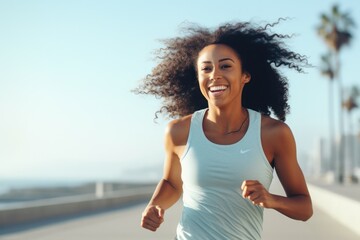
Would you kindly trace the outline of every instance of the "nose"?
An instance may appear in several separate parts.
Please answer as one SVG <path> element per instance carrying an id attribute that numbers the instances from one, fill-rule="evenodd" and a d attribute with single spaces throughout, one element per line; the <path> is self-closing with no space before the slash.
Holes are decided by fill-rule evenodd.
<path id="1" fill-rule="evenodd" d="M 221 75 L 219 69 L 216 67 L 214 67 L 210 75 L 210 80 L 217 80 L 221 78 Z"/>

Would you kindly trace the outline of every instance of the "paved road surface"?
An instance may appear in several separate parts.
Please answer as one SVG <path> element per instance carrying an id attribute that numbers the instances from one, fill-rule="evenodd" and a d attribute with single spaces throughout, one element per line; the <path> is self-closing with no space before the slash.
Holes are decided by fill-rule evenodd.
<path id="1" fill-rule="evenodd" d="M 176 225 L 180 215 L 181 205 L 177 204 L 173 208 L 168 210 L 165 215 L 165 221 L 159 230 L 154 233 L 141 228 L 139 224 L 141 213 L 146 203 L 139 203 L 116 210 L 97 214 L 74 218 L 37 227 L 0 235 L 0 240 L 103 240 L 164 240 L 173 239 L 175 234 Z M 315 207 L 313 216 L 308 222 L 303 222 L 291 220 L 272 210 L 265 210 L 263 239 L 266 240 L 328 240 L 359 240 L 359 237 L 345 227 L 339 224 L 336 220 L 331 218 Z M 280 191 L 275 188 L 275 192 Z"/>
<path id="2" fill-rule="evenodd" d="M 140 218 L 140 214 L 146 204 L 139 204 L 111 212 L 85 217 L 70 220 L 24 231 L 0 236 L 1 240 L 102 240 L 164 240 L 173 239 L 176 226 L 180 210 L 180 204 L 178 204 L 167 212 L 165 216 L 165 222 L 158 231 L 154 233 L 143 229 L 139 226 Z M 263 240 L 271 240 L 275 239 L 280 240 L 313 240 L 357 240 L 360 238 L 342 226 L 337 223 L 334 219 L 329 218 L 326 214 L 315 209 L 315 215 L 307 222 L 301 222 L 288 219 L 274 211 L 265 211 L 264 229 L 263 236 Z"/>

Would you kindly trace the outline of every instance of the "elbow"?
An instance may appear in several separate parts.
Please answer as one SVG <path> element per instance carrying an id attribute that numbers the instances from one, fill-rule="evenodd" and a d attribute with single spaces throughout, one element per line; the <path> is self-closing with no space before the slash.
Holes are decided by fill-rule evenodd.
<path id="1" fill-rule="evenodd" d="M 310 195 L 309 195 L 305 198 L 306 200 L 304 202 L 305 206 L 304 204 L 303 212 L 302 216 L 300 220 L 304 222 L 308 221 L 313 215 L 313 208 L 312 201 Z"/>
<path id="2" fill-rule="evenodd" d="M 309 220 L 313 215 L 313 210 L 312 203 L 310 198 L 307 199 L 307 200 L 302 203 L 304 204 L 300 204 L 301 207 L 296 210 L 297 214 L 294 214 L 292 218 L 295 220 L 297 220 L 305 222 Z"/>
<path id="3" fill-rule="evenodd" d="M 300 220 L 305 222 L 310 219 L 313 215 L 313 211 L 312 204 L 310 203 L 308 208 L 305 212 L 304 210 L 304 214 Z"/>
<path id="4" fill-rule="evenodd" d="M 311 210 L 302 212 L 300 215 L 294 216 L 288 216 L 291 218 L 295 220 L 306 222 L 307 221 L 312 217 L 313 213 L 312 208 Z"/>
<path id="5" fill-rule="evenodd" d="M 311 204 L 309 212 L 306 219 L 303 221 L 306 221 L 310 219 L 313 215 L 313 209 Z"/>
<path id="6" fill-rule="evenodd" d="M 305 222 L 309 220 L 312 216 L 313 215 L 313 211 L 311 210 L 310 212 L 303 216 L 303 218 L 301 220 Z"/>

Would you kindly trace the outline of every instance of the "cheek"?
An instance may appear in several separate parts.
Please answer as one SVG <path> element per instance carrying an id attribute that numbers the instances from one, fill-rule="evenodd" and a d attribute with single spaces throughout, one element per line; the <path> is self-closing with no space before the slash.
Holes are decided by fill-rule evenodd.
<path id="1" fill-rule="evenodd" d="M 201 93 L 206 97 L 207 95 L 207 85 L 206 80 L 200 77 L 198 77 L 198 82 Z"/>
<path id="2" fill-rule="evenodd" d="M 207 86 L 207 82 L 206 77 L 200 75 L 199 77 L 198 75 L 198 82 L 200 87 L 202 88 Z"/>
<path id="3" fill-rule="evenodd" d="M 197 77 L 198 83 L 200 87 L 201 88 L 206 84 L 205 79 L 202 75 L 198 75 Z"/>

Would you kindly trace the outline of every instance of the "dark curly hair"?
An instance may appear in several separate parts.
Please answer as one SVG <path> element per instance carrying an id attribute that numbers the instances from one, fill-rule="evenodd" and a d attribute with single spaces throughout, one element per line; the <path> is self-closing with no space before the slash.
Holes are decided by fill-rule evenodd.
<path id="1" fill-rule="evenodd" d="M 192 26 L 185 28 L 185 36 L 163 40 L 165 47 L 156 51 L 157 56 L 160 61 L 158 65 L 154 67 L 151 74 L 147 75 L 141 84 L 134 92 L 140 94 L 150 94 L 163 100 L 163 107 L 155 113 L 166 113 L 171 117 L 181 117 L 207 107 L 207 102 L 200 91 L 197 79 L 196 64 L 199 52 L 209 44 L 224 44 L 236 51 L 242 63 L 242 69 L 251 75 L 251 81 L 245 85 L 243 92 L 243 106 L 260 112 L 268 116 L 273 112 L 278 119 L 284 121 L 289 110 L 288 99 L 288 87 L 287 78 L 278 71 L 278 67 L 283 66 L 303 73 L 303 67 L 308 66 L 307 57 L 288 50 L 283 40 L 292 36 L 270 33 L 268 29 L 280 23 L 281 17 L 277 22 L 260 27 L 255 27 L 249 22 L 229 24 L 223 25 L 214 30 L 197 26 Z"/>

